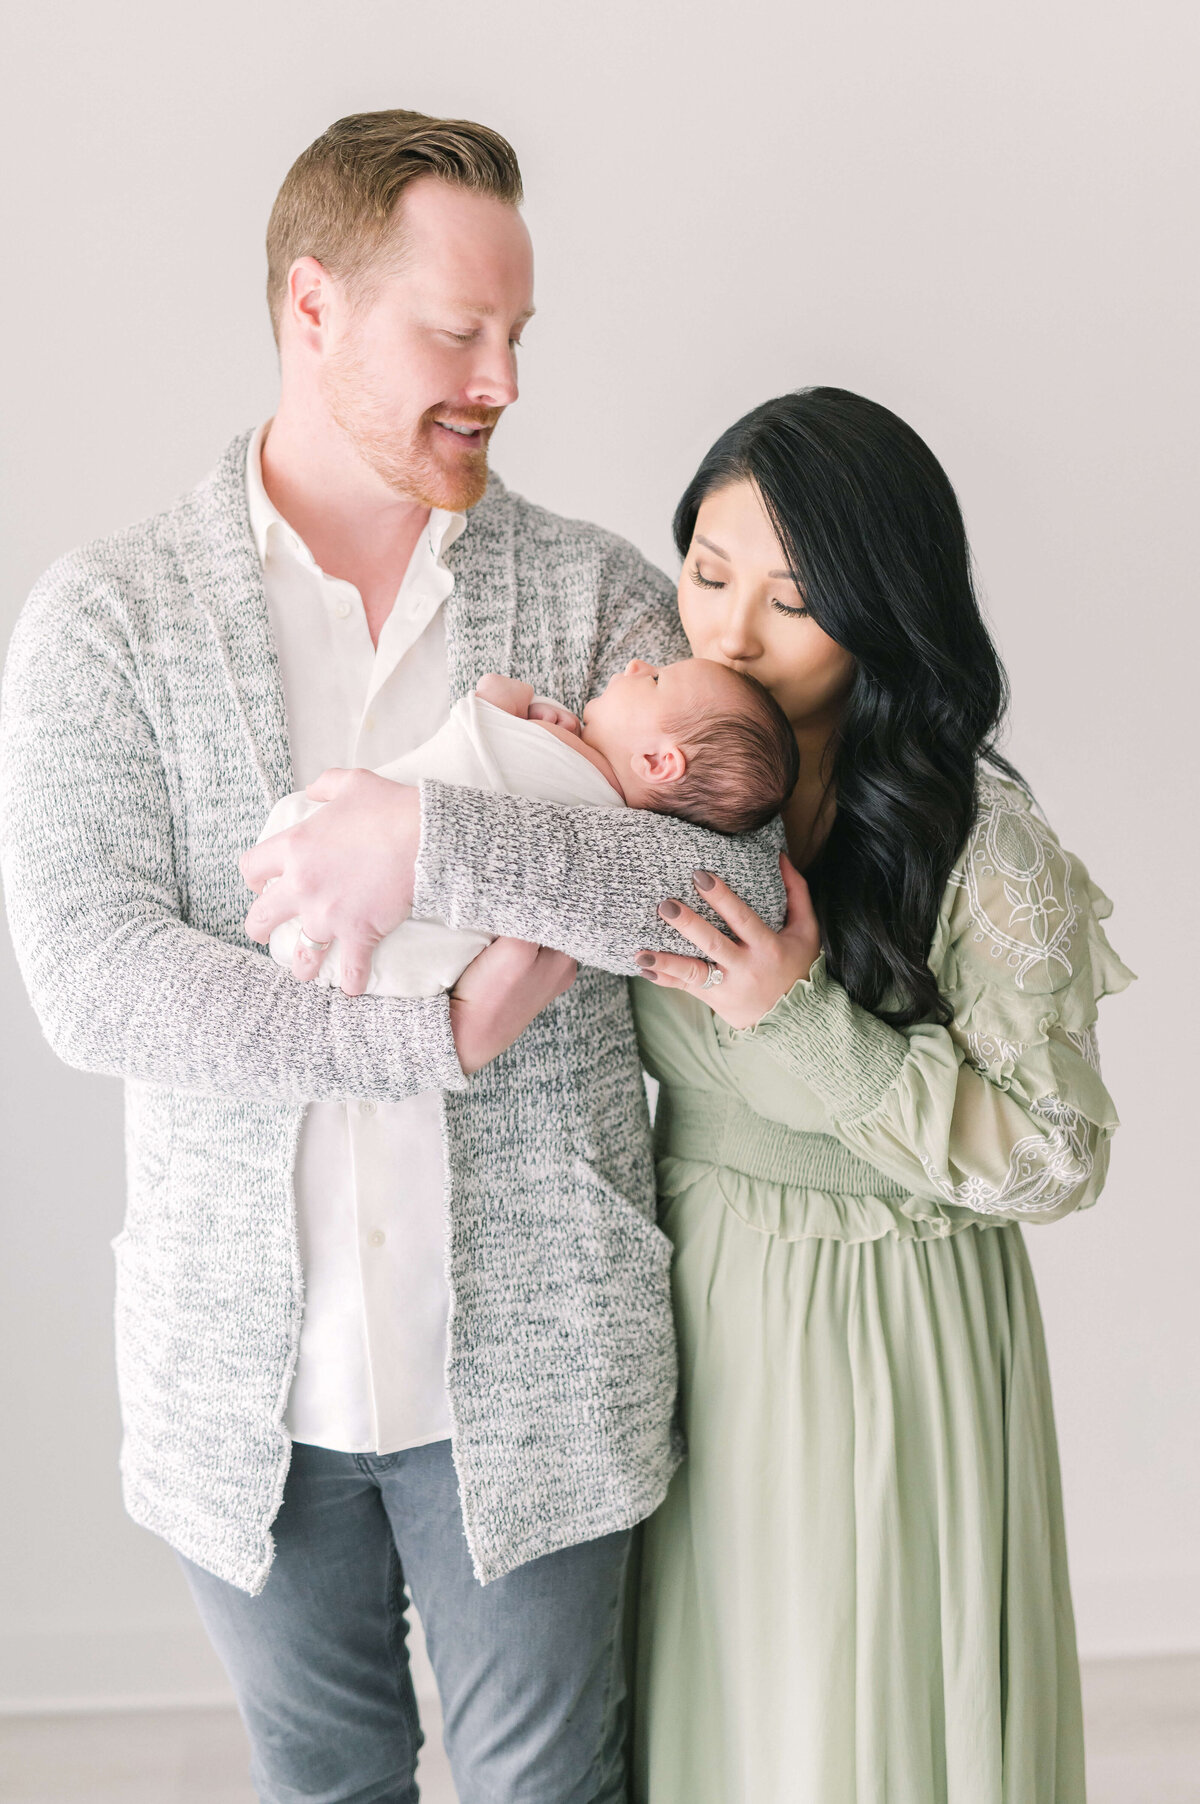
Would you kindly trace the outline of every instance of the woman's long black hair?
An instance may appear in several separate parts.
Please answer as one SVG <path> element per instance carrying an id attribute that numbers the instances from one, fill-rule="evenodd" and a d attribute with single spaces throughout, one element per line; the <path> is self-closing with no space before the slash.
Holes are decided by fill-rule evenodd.
<path id="1" fill-rule="evenodd" d="M 949 480 L 924 441 L 890 410 L 848 391 L 818 386 L 767 401 L 726 430 L 705 457 L 676 510 L 673 535 L 681 557 L 687 557 L 701 501 L 730 483 L 750 479 L 759 490 L 811 616 L 857 663 L 830 751 L 837 810 L 827 841 L 807 874 L 821 927 L 828 968 L 855 1001 L 898 1026 L 951 1018 L 926 961 L 944 889 L 974 819 L 978 760 L 1022 781 L 994 744 L 1010 698 L 1007 678 L 978 606 L 962 514 Z"/>

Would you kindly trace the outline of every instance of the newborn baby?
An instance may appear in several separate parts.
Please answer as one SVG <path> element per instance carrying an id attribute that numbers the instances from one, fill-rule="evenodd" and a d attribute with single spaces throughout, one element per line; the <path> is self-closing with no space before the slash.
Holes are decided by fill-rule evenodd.
<path id="1" fill-rule="evenodd" d="M 672 814 L 725 833 L 751 831 L 776 815 L 792 791 L 798 774 L 798 754 L 791 726 L 773 697 L 756 680 L 713 661 L 693 659 L 659 667 L 635 659 L 585 706 L 581 720 L 558 704 L 535 697 L 532 685 L 498 674 L 482 677 L 473 694 L 456 702 L 445 724 L 423 745 L 380 768 L 378 775 L 410 785 L 427 778 L 579 806 L 644 808 Z M 448 989 L 493 936 L 412 917 L 383 939 L 374 952 L 367 994 L 429 997 Z M 298 792 L 275 804 L 259 837 L 260 841 L 299 822 L 322 806 Z M 299 922 L 291 919 L 272 932 L 269 949 L 277 962 L 290 966 L 299 935 Z M 339 945 L 333 941 L 315 980 L 340 986 Z"/>

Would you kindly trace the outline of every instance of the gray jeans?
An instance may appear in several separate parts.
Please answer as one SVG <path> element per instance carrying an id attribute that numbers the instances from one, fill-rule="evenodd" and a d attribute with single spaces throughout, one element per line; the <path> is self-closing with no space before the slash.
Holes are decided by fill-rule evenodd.
<path id="1" fill-rule="evenodd" d="M 252 1744 L 252 1778 L 265 1804 L 416 1804 L 415 1768 L 421 1737 L 406 1648 L 405 1584 L 420 1612 L 443 1706 L 446 1746 L 461 1804 L 622 1804 L 627 1797 L 623 1753 L 622 1606 L 630 1536 L 615 1533 L 532 1561 L 484 1587 L 472 1575 L 449 1444 L 442 1442 L 385 1456 L 347 1454 L 296 1444 L 275 1532 L 277 1552 L 266 1585 L 256 1598 L 182 1561 L 207 1631 L 230 1676 Z"/>

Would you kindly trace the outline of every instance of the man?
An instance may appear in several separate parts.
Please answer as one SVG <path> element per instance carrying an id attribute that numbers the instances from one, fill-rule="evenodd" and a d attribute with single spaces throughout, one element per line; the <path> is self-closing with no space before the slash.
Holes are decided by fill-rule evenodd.
<path id="1" fill-rule="evenodd" d="M 239 862 L 274 799 L 335 765 L 377 765 L 421 742 L 484 672 L 503 669 L 577 709 L 634 653 L 664 662 L 685 653 L 669 585 L 624 542 L 528 505 L 487 475 L 488 440 L 517 393 L 516 346 L 532 310 L 532 265 L 514 153 L 488 128 L 397 111 L 341 119 L 302 155 L 284 181 L 268 226 L 269 298 L 280 352 L 281 400 L 272 422 L 235 441 L 212 476 L 167 513 L 60 560 L 35 588 L 12 641 L 2 718 L 4 875 L 20 964 L 49 1041 L 70 1064 L 126 1078 L 130 1209 L 115 1248 L 125 1496 L 131 1515 L 175 1546 L 248 1723 L 262 1799 L 412 1799 L 419 1734 L 404 1648 L 406 1582 L 427 1630 L 460 1798 L 564 1803 L 623 1798 L 618 1629 L 630 1527 L 657 1506 L 676 1460 L 667 1244 L 656 1228 L 647 1113 L 623 980 L 513 938 L 496 940 L 445 999 L 374 999 L 298 983 L 247 942 Z M 534 892 L 610 898 L 602 963 L 626 973 L 637 945 L 671 943 L 654 905 L 714 861 L 745 896 L 778 918 L 772 835 L 733 842 L 636 810 L 612 827 L 562 810 L 490 814 L 488 797 L 427 785 L 423 880 L 443 903 L 508 916 L 516 933 Z M 309 943 L 296 974 L 311 976 L 321 949 Z"/>

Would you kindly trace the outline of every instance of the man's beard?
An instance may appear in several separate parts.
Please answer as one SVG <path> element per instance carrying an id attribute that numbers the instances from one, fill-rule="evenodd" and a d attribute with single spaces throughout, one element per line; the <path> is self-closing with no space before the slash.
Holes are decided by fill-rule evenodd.
<path id="1" fill-rule="evenodd" d="M 431 440 L 443 430 L 433 422 L 438 418 L 451 419 L 457 424 L 493 427 L 503 410 L 498 408 L 439 406 L 422 415 L 413 430 L 398 431 L 393 410 L 372 387 L 352 344 L 333 353 L 325 368 L 324 395 L 331 417 L 349 438 L 361 459 L 396 493 L 431 508 L 463 512 L 481 501 L 488 483 L 487 440 L 476 450 L 457 453 L 453 465 L 440 462 Z"/>

